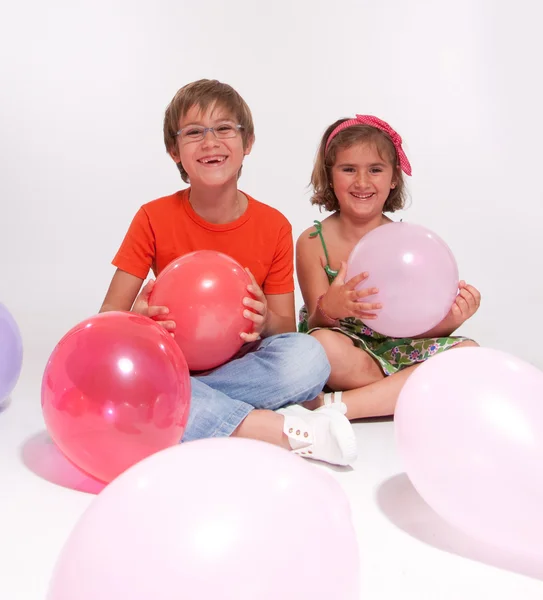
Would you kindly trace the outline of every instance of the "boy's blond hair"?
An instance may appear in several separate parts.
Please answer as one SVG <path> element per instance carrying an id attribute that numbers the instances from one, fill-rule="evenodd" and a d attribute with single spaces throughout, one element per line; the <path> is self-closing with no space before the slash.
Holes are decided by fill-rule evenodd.
<path id="1" fill-rule="evenodd" d="M 177 133 L 180 121 L 192 107 L 196 106 L 203 112 L 217 105 L 227 111 L 236 122 L 242 126 L 241 133 L 244 150 L 254 137 L 254 125 L 251 112 L 247 104 L 235 89 L 229 85 L 216 80 L 202 79 L 186 85 L 178 90 L 168 106 L 165 113 L 163 130 L 166 149 L 169 152 L 176 147 Z M 184 183 L 189 183 L 188 175 L 180 161 L 177 165 Z M 241 174 L 241 168 L 239 169 L 238 178 Z"/>

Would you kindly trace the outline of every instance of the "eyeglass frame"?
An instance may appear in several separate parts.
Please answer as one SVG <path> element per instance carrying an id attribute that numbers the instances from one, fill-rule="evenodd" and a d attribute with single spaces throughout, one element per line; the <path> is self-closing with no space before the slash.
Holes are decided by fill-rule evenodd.
<path id="1" fill-rule="evenodd" d="M 232 139 L 237 136 L 235 135 L 231 137 L 223 138 L 218 137 L 215 131 L 215 128 L 225 124 L 226 123 L 222 123 L 213 127 L 203 127 L 203 128 L 202 137 L 197 139 L 189 140 L 188 139 L 188 143 L 201 141 L 205 139 L 207 132 L 211 131 L 216 139 Z M 175 132 L 175 136 L 178 137 L 183 131 L 192 127 L 202 127 L 198 125 L 189 125 Z M 244 129 L 244 126 L 240 124 L 232 125 L 236 132 L 237 133 Z"/>

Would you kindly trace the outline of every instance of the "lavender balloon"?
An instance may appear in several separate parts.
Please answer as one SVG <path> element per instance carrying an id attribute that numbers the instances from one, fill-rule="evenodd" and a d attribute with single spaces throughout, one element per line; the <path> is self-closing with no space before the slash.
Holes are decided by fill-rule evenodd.
<path id="1" fill-rule="evenodd" d="M 21 336 L 18 326 L 10 313 L 4 305 L 0 302 L 0 402 L 7 398 L 13 390 L 18 380 L 22 365 L 22 357 L 23 353 Z"/>
<path id="2" fill-rule="evenodd" d="M 400 222 L 383 225 L 366 234 L 353 249 L 347 263 L 347 281 L 361 272 L 368 272 L 369 277 L 356 288 L 378 288 L 379 293 L 363 300 L 380 303 L 384 306 L 377 312 L 377 319 L 369 320 L 366 324 L 375 331 L 387 336 L 398 338 L 418 336 L 430 330 L 442 321 L 450 310 L 458 291 L 459 274 L 457 264 L 451 250 L 439 236 L 422 226 Z"/>

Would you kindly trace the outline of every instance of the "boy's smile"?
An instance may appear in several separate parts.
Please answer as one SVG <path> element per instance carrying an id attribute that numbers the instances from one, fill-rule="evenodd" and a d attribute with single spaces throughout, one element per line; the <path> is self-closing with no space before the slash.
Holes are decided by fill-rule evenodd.
<path id="1" fill-rule="evenodd" d="M 207 166 L 216 167 L 214 166 L 219 166 L 226 161 L 228 157 L 225 155 L 209 155 L 198 159 L 198 163 L 199 162 Z"/>
<path id="2" fill-rule="evenodd" d="M 238 174 L 245 156 L 250 153 L 252 141 L 244 149 L 243 138 L 237 126 L 237 119 L 219 104 L 215 104 L 202 111 L 197 105 L 191 107 L 180 121 L 179 129 L 184 131 L 186 135 L 177 137 L 176 147 L 171 151 L 171 156 L 176 162 L 180 162 L 187 173 L 192 186 L 219 187 L 235 182 L 237 186 Z M 232 137 L 220 138 L 215 134 L 221 135 L 225 128 L 235 132 Z M 201 132 L 201 128 L 214 128 L 214 131 L 204 130 L 202 139 L 198 139 L 197 131 Z"/>

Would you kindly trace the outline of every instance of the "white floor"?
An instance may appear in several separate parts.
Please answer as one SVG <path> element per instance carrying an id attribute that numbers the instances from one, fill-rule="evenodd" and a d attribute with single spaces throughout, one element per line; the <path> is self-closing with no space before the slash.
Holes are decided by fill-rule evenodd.
<path id="1" fill-rule="evenodd" d="M 510 556 L 499 554 L 467 538 L 444 523 L 420 498 L 401 469 L 394 443 L 392 421 L 385 421 L 355 424 L 359 442 L 359 460 L 351 471 L 333 471 L 351 499 L 360 543 L 363 579 L 361 598 L 375 600 L 389 599 L 416 600 L 460 600 L 480 598 L 527 600 L 543 599 L 543 565 L 520 563 Z M 32 361 L 27 356 L 21 378 L 10 403 L 0 414 L 0 600 L 45 600 L 49 577 L 63 543 L 78 519 L 100 488 L 70 465 L 57 451 L 45 433 L 40 408 L 40 388 L 44 359 Z M 326 549 L 315 551 L 315 565 L 326 565 Z"/>

